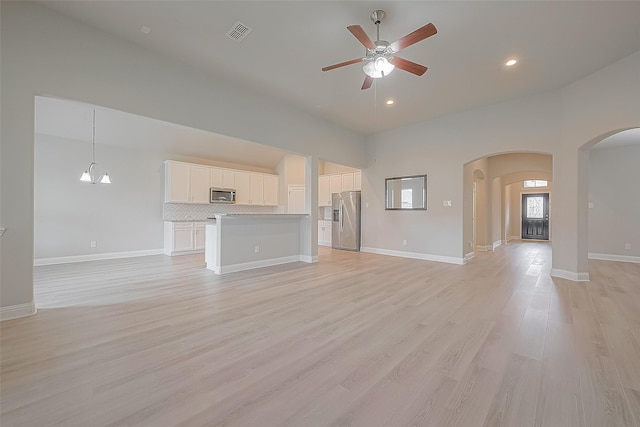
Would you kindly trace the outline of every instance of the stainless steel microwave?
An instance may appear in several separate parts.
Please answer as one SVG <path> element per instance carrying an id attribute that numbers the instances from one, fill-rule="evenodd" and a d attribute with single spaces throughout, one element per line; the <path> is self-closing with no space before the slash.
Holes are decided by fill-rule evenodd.
<path id="1" fill-rule="evenodd" d="M 236 191 L 233 189 L 221 188 L 212 187 L 210 190 L 210 203 L 227 203 L 232 204 L 236 202 Z"/>

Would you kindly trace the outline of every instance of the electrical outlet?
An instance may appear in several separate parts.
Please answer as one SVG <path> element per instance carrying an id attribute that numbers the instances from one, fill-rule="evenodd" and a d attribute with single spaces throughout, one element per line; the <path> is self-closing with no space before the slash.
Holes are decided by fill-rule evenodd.
<path id="1" fill-rule="evenodd" d="M 588 208 L 591 209 L 595 208 L 594 207 L 594 206 L 593 202 L 589 202 L 588 204 Z"/>
<path id="2" fill-rule="evenodd" d="M 625 243 L 625 248 L 626 250 L 630 250 L 631 248 L 631 243 Z"/>
<path id="3" fill-rule="evenodd" d="M 407 240 L 406 239 L 404 240 L 403 241 L 402 243 L 404 247 L 405 246 L 407 245 Z"/>
<path id="4" fill-rule="evenodd" d="M 90 243 L 90 247 L 93 248 L 97 247 L 97 241 L 91 241 Z"/>
<path id="5" fill-rule="evenodd" d="M 255 246 L 254 251 L 256 252 L 254 253 L 258 253 L 260 252 L 260 248 L 259 246 Z"/>

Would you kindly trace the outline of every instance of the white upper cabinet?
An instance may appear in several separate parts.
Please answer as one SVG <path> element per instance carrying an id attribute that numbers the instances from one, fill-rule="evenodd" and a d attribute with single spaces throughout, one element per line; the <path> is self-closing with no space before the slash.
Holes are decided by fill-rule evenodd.
<path id="1" fill-rule="evenodd" d="M 165 164 L 165 203 L 190 203 L 190 166 L 186 164 L 167 162 Z"/>
<path id="2" fill-rule="evenodd" d="M 235 171 L 235 180 L 236 200 L 236 204 L 246 205 L 250 204 L 250 172 L 241 172 Z"/>
<path id="3" fill-rule="evenodd" d="M 338 193 L 342 192 L 342 176 L 340 175 L 331 175 L 329 176 L 330 180 L 330 193 Z"/>
<path id="4" fill-rule="evenodd" d="M 227 169 L 222 169 L 222 188 L 233 189 L 235 189 L 235 173 L 233 170 Z"/>
<path id="5" fill-rule="evenodd" d="M 210 168 L 210 187 L 223 188 L 223 169 L 217 168 Z"/>
<path id="6" fill-rule="evenodd" d="M 250 173 L 250 197 L 249 204 L 256 205 L 264 205 L 264 179 L 262 174 L 256 173 Z"/>
<path id="7" fill-rule="evenodd" d="M 236 172 L 235 176 L 236 204 L 254 205 L 278 206 L 279 177 L 275 175 L 247 172 Z"/>
<path id="8" fill-rule="evenodd" d="M 362 179 L 362 172 L 360 171 L 356 172 L 355 171 L 353 175 L 354 177 L 354 190 L 359 191 L 360 191 L 362 187 L 361 183 Z"/>
<path id="9" fill-rule="evenodd" d="M 165 203 L 181 203 L 210 204 L 210 188 L 214 187 L 232 189 L 236 189 L 236 203 L 244 205 L 259 205 L 278 206 L 279 177 L 275 175 L 250 172 L 171 161 L 165 161 Z"/>
<path id="10" fill-rule="evenodd" d="M 271 206 L 278 206 L 279 181 L 279 177 L 275 175 L 264 175 L 264 184 L 263 189 L 264 195 L 264 205 Z"/>
<path id="11" fill-rule="evenodd" d="M 318 187 L 318 206 L 331 206 L 331 194 L 346 191 L 361 191 L 361 171 L 350 172 L 339 174 L 323 175 L 319 176 Z"/>
<path id="12" fill-rule="evenodd" d="M 345 173 L 343 174 L 342 175 L 342 191 L 350 191 L 354 190 L 354 174 L 352 173 Z"/>
<path id="13" fill-rule="evenodd" d="M 190 202 L 193 203 L 204 204 L 210 202 L 210 196 L 209 192 L 210 186 L 210 168 L 205 166 L 191 166 L 190 183 Z"/>
<path id="14" fill-rule="evenodd" d="M 318 206 L 331 206 L 331 194 L 330 187 L 329 176 L 324 175 L 319 177 L 318 186 Z"/>
<path id="15" fill-rule="evenodd" d="M 210 168 L 211 176 L 211 187 L 230 189 L 235 189 L 235 171 L 233 170 L 221 168 Z"/>

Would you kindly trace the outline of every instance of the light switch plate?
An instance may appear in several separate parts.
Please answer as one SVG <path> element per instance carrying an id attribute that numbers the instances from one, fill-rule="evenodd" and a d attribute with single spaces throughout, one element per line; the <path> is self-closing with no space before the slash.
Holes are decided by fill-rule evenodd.
<path id="1" fill-rule="evenodd" d="M 2 227 L 1 229 L 0 227 L 0 237 L 5 233 L 6 229 L 7 228 Z"/>
<path id="2" fill-rule="evenodd" d="M 594 207 L 594 204 L 591 202 L 588 203 L 588 208 L 591 209 L 595 208 Z"/>
<path id="3" fill-rule="evenodd" d="M 447 207 L 451 207 L 452 205 L 452 201 L 450 200 L 443 200 L 443 206 Z"/>

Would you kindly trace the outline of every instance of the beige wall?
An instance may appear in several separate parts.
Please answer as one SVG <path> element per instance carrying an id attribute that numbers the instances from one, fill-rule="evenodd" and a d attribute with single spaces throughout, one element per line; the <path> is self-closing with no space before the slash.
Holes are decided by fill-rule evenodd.
<path id="1" fill-rule="evenodd" d="M 517 152 L 549 153 L 553 156 L 554 202 L 551 207 L 551 233 L 553 237 L 553 275 L 574 280 L 588 280 L 587 257 L 587 192 L 588 148 L 605 137 L 619 131 L 639 126 L 640 119 L 640 51 L 562 89 L 472 110 L 370 136 L 368 140 L 369 168 L 364 172 L 368 182 L 378 182 L 386 176 L 402 175 L 418 169 L 430 176 L 430 186 L 437 182 L 437 193 L 432 191 L 429 206 L 435 206 L 434 211 L 422 217 L 403 216 L 403 221 L 379 209 L 364 211 L 363 223 L 381 229 L 393 229 L 401 222 L 400 232 L 412 229 L 417 240 L 427 242 L 417 251 L 433 254 L 442 254 L 460 259 L 464 256 L 472 229 L 471 220 L 471 193 L 467 170 L 462 166 L 473 160 L 497 154 Z M 437 203 L 450 195 L 454 198 L 454 206 L 445 214 Z M 389 248 L 393 241 L 376 238 L 367 245 Z M 375 186 L 368 197 L 376 204 L 381 196 Z M 395 142 L 392 148 L 388 143 L 389 139 Z"/>
<path id="2" fill-rule="evenodd" d="M 355 168 L 334 163 L 320 160 L 319 163 L 319 174 L 322 175 L 338 174 L 357 171 L 360 171 L 360 169 Z"/>
<path id="3" fill-rule="evenodd" d="M 614 259 L 640 261 L 640 229 L 637 224 L 640 217 L 640 147 L 640 140 L 633 145 L 591 150 L 589 162 L 589 202 L 593 207 L 588 210 L 588 240 L 588 249 L 590 256 L 599 257 L 608 257 Z M 624 247 L 628 242 L 630 249 Z"/>
<path id="4" fill-rule="evenodd" d="M 300 110 L 253 92 L 232 82 L 186 66 L 181 62 L 157 54 L 61 15 L 33 2 L 0 2 L 1 17 L 0 34 L 2 56 L 0 76 L 2 89 L 0 106 L 2 110 L 0 188 L 1 207 L 0 223 L 8 229 L 0 241 L 1 260 L 0 274 L 1 307 L 16 307 L 17 311 L 33 309 L 34 119 L 34 98 L 39 95 L 55 96 L 80 101 L 268 145 L 290 151 L 361 167 L 365 161 L 364 137 L 309 115 Z M 318 251 L 308 238 L 309 251 Z M 311 211 L 314 221 L 317 216 L 317 208 Z"/>

